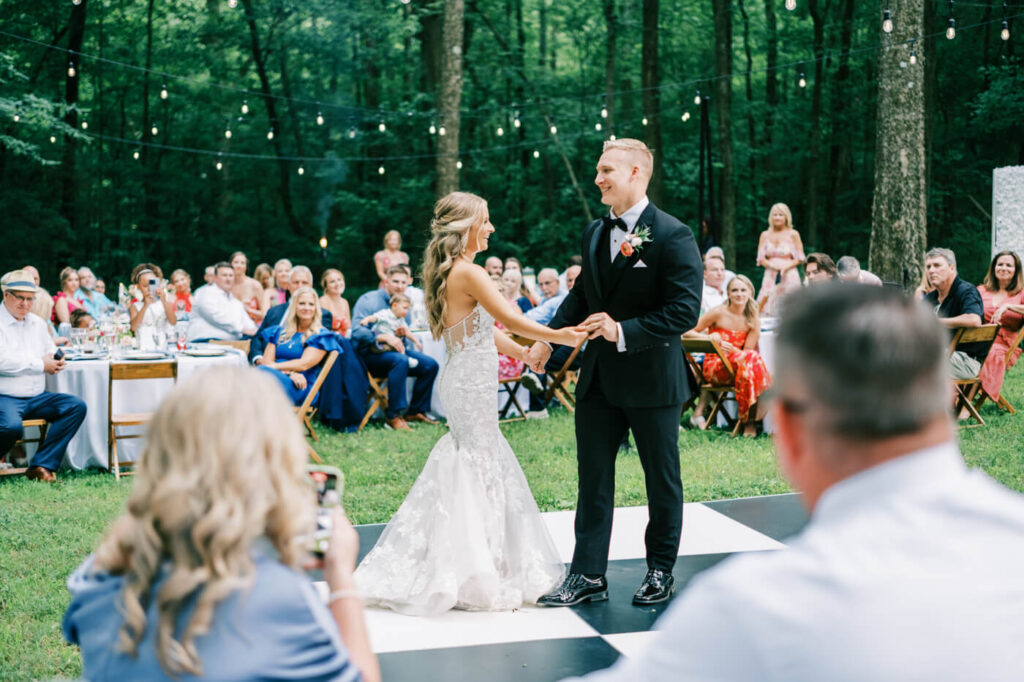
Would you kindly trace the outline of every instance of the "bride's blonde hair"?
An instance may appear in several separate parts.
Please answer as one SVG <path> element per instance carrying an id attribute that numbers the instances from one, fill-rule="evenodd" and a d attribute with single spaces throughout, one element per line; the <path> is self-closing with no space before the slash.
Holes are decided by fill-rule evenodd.
<path id="1" fill-rule="evenodd" d="M 304 472 L 306 450 L 294 409 L 271 376 L 249 369 L 223 367 L 209 369 L 186 380 L 168 395 L 152 420 L 127 509 L 97 550 L 95 567 L 125 577 L 119 606 L 125 622 L 119 633 L 119 648 L 133 657 L 148 628 L 156 628 L 156 655 L 161 666 L 169 675 L 204 674 L 195 639 L 209 632 L 217 604 L 238 590 L 251 586 L 254 575 L 253 542 L 264 536 L 278 552 L 280 562 L 297 568 L 304 554 L 299 537 L 315 527 L 315 498 Z M 178 613 L 195 595 L 195 606 L 180 635 L 176 634 Z M 147 623 L 147 607 L 155 599 L 156 623 Z M 154 595 L 153 588 L 165 563 L 166 578 Z"/>
<path id="2" fill-rule="evenodd" d="M 425 250 L 421 278 L 423 283 L 425 304 L 427 310 L 430 329 L 434 338 L 440 338 L 444 325 L 447 307 L 446 289 L 448 276 L 455 262 L 466 249 L 470 228 L 482 221 L 487 205 L 484 199 L 474 194 L 463 192 L 452 192 L 442 198 L 435 204 L 433 217 L 431 221 L 431 239 Z"/>

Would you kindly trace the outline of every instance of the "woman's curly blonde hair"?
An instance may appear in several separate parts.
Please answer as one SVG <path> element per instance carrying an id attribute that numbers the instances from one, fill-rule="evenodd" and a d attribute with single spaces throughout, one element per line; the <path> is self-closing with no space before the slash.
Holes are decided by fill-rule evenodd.
<path id="1" fill-rule="evenodd" d="M 121 650 L 134 657 L 148 627 L 156 626 L 156 655 L 167 674 L 204 674 L 195 644 L 196 639 L 209 631 L 216 605 L 234 592 L 250 586 L 254 577 L 253 542 L 264 536 L 275 548 L 283 565 L 298 566 L 305 554 L 299 538 L 315 527 L 315 498 L 304 472 L 306 451 L 299 425 L 282 391 L 270 376 L 249 368 L 213 368 L 189 378 L 169 394 L 153 418 L 126 511 L 97 550 L 95 567 L 124 577 L 120 608 L 125 620 L 118 639 Z M 178 612 L 196 594 L 195 607 L 178 638 L 176 631 Z M 156 599 L 157 623 L 147 623 L 147 608 Z M 164 571 L 167 577 L 154 595 L 153 586 Z"/>
<path id="2" fill-rule="evenodd" d="M 421 277 L 423 284 L 425 305 L 427 310 L 430 329 L 434 338 L 439 339 L 443 330 L 447 307 L 447 278 L 455 262 L 466 249 L 470 228 L 482 220 L 487 206 L 486 200 L 474 194 L 463 192 L 453 192 L 441 198 L 435 205 L 431 226 L 431 239 L 425 250 Z"/>

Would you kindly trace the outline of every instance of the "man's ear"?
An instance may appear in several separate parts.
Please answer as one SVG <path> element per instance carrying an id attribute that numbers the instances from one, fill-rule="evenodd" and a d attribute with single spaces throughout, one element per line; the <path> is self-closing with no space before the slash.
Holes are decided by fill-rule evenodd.
<path id="1" fill-rule="evenodd" d="M 800 477 L 798 473 L 804 460 L 807 456 L 807 450 L 801 420 L 801 415 L 785 408 L 779 400 L 772 408 L 772 413 L 775 429 L 773 436 L 778 464 L 785 477 L 790 483 L 799 488 L 798 481 L 793 479 Z"/>

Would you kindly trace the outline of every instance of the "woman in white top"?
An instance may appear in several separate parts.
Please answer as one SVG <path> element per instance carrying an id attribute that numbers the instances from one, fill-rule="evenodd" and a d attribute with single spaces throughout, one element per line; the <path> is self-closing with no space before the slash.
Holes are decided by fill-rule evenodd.
<path id="1" fill-rule="evenodd" d="M 138 291 L 138 299 L 133 302 L 130 309 L 130 329 L 137 334 L 142 327 L 152 327 L 166 332 L 177 323 L 174 300 L 167 297 L 161 269 L 153 263 L 141 263 L 132 270 L 132 280 Z"/>

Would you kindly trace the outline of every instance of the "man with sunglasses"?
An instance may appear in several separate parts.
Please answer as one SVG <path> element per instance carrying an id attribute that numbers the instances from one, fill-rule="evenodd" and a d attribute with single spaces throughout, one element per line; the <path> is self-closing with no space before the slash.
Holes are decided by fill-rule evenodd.
<path id="1" fill-rule="evenodd" d="M 4 304 L 0 308 L 0 459 L 6 456 L 23 434 L 22 421 L 28 419 L 45 419 L 49 424 L 45 441 L 36 453 L 26 474 L 29 479 L 51 482 L 56 480 L 55 472 L 64 457 L 68 444 L 85 418 L 86 404 L 76 396 L 46 392 L 44 374 L 56 374 L 64 369 L 66 361 L 55 356 L 56 348 L 47 330 L 47 323 L 37 316 L 30 313 L 38 287 L 26 271 L 16 269 L 0 278 Z"/>

